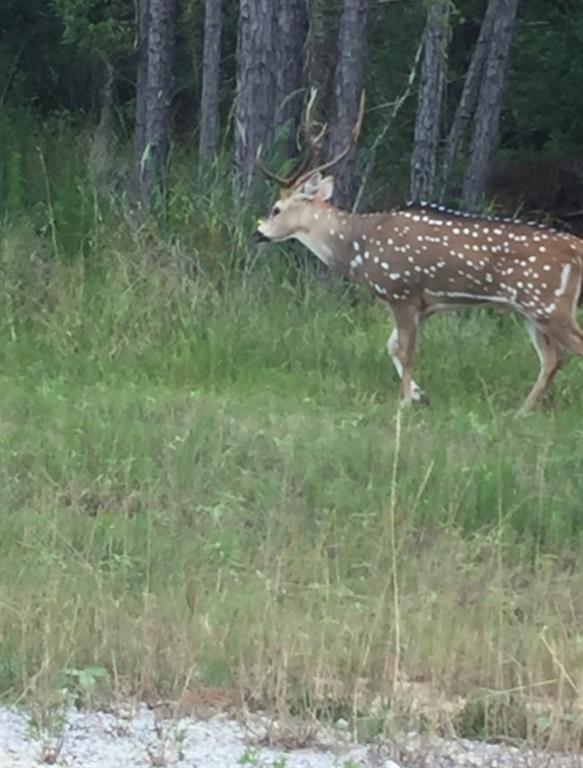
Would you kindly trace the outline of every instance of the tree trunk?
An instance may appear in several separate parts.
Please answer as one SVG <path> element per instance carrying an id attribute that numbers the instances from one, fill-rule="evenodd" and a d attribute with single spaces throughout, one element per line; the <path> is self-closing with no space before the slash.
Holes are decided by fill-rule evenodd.
<path id="1" fill-rule="evenodd" d="M 492 38 L 484 68 L 484 75 L 482 80 L 474 122 L 474 131 L 469 160 L 464 181 L 463 196 L 464 205 L 471 210 L 475 209 L 482 203 L 490 173 L 493 155 L 497 144 L 499 121 L 503 101 L 505 77 L 513 35 L 518 0 L 499 0 L 493 27 Z"/>
<path id="2" fill-rule="evenodd" d="M 241 200 L 249 196 L 252 187 L 257 150 L 262 145 L 265 152 L 269 150 L 273 137 L 275 106 L 277 55 L 275 43 L 275 18 L 272 0 L 240 0 L 237 47 L 237 89 L 235 103 L 235 189 Z"/>
<path id="3" fill-rule="evenodd" d="M 450 187 L 450 178 L 461 140 L 476 109 L 484 67 L 490 46 L 495 18 L 499 0 L 490 0 L 487 7 L 476 44 L 466 75 L 462 92 L 449 133 L 445 150 L 441 178 L 440 200 L 446 200 Z"/>
<path id="4" fill-rule="evenodd" d="M 175 0 L 149 0 L 147 11 L 140 8 L 140 27 L 142 18 L 147 19 L 147 57 L 145 83 L 139 83 L 138 103 L 136 129 L 136 148 L 138 152 L 138 173 L 140 198 L 145 206 L 150 207 L 167 188 L 167 168 L 170 139 L 170 110 L 174 45 Z M 140 99 L 145 100 L 145 104 L 140 104 Z M 141 73 L 138 66 L 138 79 Z"/>
<path id="5" fill-rule="evenodd" d="M 285 130 L 286 138 L 286 152 L 290 157 L 296 154 L 296 139 L 301 120 L 303 100 L 301 91 L 303 79 L 303 56 L 306 39 L 307 23 L 306 0 L 276 0 L 277 10 L 276 27 L 277 41 L 276 94 L 275 106 L 276 110 L 276 128 Z"/>
<path id="6" fill-rule="evenodd" d="M 352 130 L 357 118 L 361 93 L 364 82 L 364 66 L 366 51 L 368 0 L 344 0 L 338 43 L 338 54 L 334 85 L 334 103 L 328 154 L 331 158 L 341 151 L 350 140 Z M 334 169 L 335 183 L 334 201 L 341 207 L 350 207 L 355 193 L 355 147 L 348 154 Z"/>
<path id="7" fill-rule="evenodd" d="M 310 88 L 315 88 L 319 94 L 315 108 L 315 118 L 321 120 L 328 114 L 331 101 L 338 40 L 339 16 L 337 9 L 337 0 L 307 0 L 308 26 L 308 31 L 306 43 L 306 78 Z"/>
<path id="8" fill-rule="evenodd" d="M 201 164 L 212 160 L 216 156 L 219 140 L 220 117 L 219 108 L 220 86 L 220 64 L 222 20 L 222 10 L 223 0 L 206 0 L 205 11 L 204 42 L 202 82 L 201 113 L 199 151 Z"/>
<path id="9" fill-rule="evenodd" d="M 411 180 L 410 197 L 415 201 L 431 199 L 433 194 L 437 152 L 440 132 L 449 31 L 449 14 L 450 4 L 449 0 L 433 0 L 429 7 L 424 35 L 424 52 L 420 76 L 417 113 L 414 136 L 414 143 L 411 162 Z"/>
<path id="10" fill-rule="evenodd" d="M 149 0 L 137 0 L 136 28 L 137 65 L 136 106 L 134 141 L 134 161 L 135 171 L 134 175 L 135 195 L 140 198 L 141 180 L 141 169 L 146 143 L 146 115 L 147 95 L 146 91 L 147 83 L 148 53 L 148 34 Z"/>

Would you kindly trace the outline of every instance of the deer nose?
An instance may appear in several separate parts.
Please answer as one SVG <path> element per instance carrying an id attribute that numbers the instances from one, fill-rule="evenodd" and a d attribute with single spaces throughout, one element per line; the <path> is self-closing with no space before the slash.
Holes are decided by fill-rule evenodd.
<path id="1" fill-rule="evenodd" d="M 251 240 L 252 244 L 257 244 L 265 242 L 270 242 L 270 238 L 266 236 L 257 228 L 252 235 Z"/>

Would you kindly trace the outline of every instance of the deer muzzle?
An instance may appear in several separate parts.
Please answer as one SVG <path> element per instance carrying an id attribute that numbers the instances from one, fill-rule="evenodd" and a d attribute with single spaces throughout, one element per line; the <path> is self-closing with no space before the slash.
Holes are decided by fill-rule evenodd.
<path id="1" fill-rule="evenodd" d="M 270 242 L 270 238 L 265 235 L 257 228 L 251 236 L 251 241 L 254 245 L 266 242 Z"/>

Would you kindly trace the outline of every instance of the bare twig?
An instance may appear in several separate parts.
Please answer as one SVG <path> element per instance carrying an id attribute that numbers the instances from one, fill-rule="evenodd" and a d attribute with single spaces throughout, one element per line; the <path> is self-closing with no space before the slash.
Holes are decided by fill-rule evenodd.
<path id="1" fill-rule="evenodd" d="M 402 409 L 399 407 L 396 418 L 395 449 L 393 461 L 391 484 L 391 494 L 389 508 L 390 543 L 392 564 L 391 577 L 393 592 L 393 602 L 395 629 L 394 637 L 395 647 L 393 670 L 393 691 L 395 691 L 399 681 L 400 673 L 401 643 L 401 625 L 398 571 L 395 521 L 397 501 L 397 485 L 398 469 L 401 441 L 401 423 Z"/>
<path id="2" fill-rule="evenodd" d="M 392 103 L 393 107 L 390 116 L 383 128 L 378 135 L 369 151 L 369 157 L 362 178 L 361 182 L 353 207 L 353 212 L 357 211 L 360 205 L 363 194 L 375 161 L 376 154 L 379 147 L 384 141 L 395 118 L 403 105 L 411 93 L 415 79 L 420 59 L 423 46 L 423 40 L 421 40 L 417 49 L 412 67 L 408 77 L 406 87 L 402 94 Z"/>
<path id="3" fill-rule="evenodd" d="M 16 53 L 11 67 L 8 72 L 4 88 L 0 97 L 0 107 L 3 105 L 13 79 L 18 67 L 19 62 L 25 47 L 31 37 L 30 33 L 21 43 Z"/>
<path id="4" fill-rule="evenodd" d="M 564 219 L 569 218 L 577 217 L 583 215 L 583 208 L 578 210 L 561 214 L 560 218 Z"/>
<path id="5" fill-rule="evenodd" d="M 559 657 L 554 647 L 549 642 L 546 637 L 546 627 L 544 627 L 539 635 L 540 639 L 550 655 L 553 661 L 556 665 L 577 696 L 581 692 L 577 684 L 567 670 L 565 666 Z"/>

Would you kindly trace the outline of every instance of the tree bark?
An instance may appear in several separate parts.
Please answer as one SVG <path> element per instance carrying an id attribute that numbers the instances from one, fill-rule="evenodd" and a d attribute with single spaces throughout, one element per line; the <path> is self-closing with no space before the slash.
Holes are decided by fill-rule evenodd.
<path id="1" fill-rule="evenodd" d="M 211 161 L 216 156 L 219 140 L 220 118 L 219 108 L 220 102 L 220 66 L 222 19 L 222 10 L 223 0 L 206 0 L 205 11 L 204 42 L 202 84 L 200 135 L 199 145 L 200 163 Z"/>
<path id="2" fill-rule="evenodd" d="M 338 42 L 339 16 L 337 10 L 338 0 L 307 0 L 308 30 L 306 45 L 306 62 L 305 66 L 307 79 L 310 88 L 315 88 L 319 94 L 315 108 L 315 118 L 321 120 L 328 115 L 333 93 L 333 82 Z"/>
<path id="3" fill-rule="evenodd" d="M 498 0 L 490 0 L 483 19 L 479 35 L 466 75 L 462 92 L 447 139 L 442 168 L 440 197 L 441 201 L 447 198 L 450 188 L 450 179 L 458 151 L 463 135 L 467 128 L 476 109 L 484 67 L 490 46 L 495 18 L 498 6 Z"/>
<path id="4" fill-rule="evenodd" d="M 364 64 L 366 53 L 367 23 L 369 0 L 344 0 L 338 43 L 338 56 L 334 84 L 334 101 L 328 154 L 331 159 L 343 149 L 350 140 L 352 130 L 357 118 L 361 93 L 364 82 Z M 355 192 L 355 181 L 356 154 L 354 146 L 348 154 L 334 169 L 335 183 L 334 201 L 341 207 L 349 207 L 352 203 Z"/>
<path id="5" fill-rule="evenodd" d="M 411 166 L 411 178 L 410 197 L 415 201 L 432 199 L 433 194 L 437 154 L 440 132 L 449 32 L 449 16 L 450 4 L 449 0 L 433 0 L 428 10 L 424 38 L 424 54 L 421 68 L 417 110 Z"/>
<path id="6" fill-rule="evenodd" d="M 252 188 L 257 150 L 261 145 L 266 153 L 272 144 L 275 109 L 277 54 L 275 44 L 275 18 L 272 0 L 240 0 L 237 45 L 237 85 L 235 103 L 235 190 L 241 199 L 248 197 Z"/>
<path id="7" fill-rule="evenodd" d="M 147 95 L 146 91 L 147 81 L 148 55 L 148 34 L 149 0 L 137 0 L 136 19 L 137 76 L 136 93 L 136 107 L 134 141 L 134 165 L 135 169 L 134 180 L 136 196 L 140 197 L 141 181 L 141 166 L 146 144 L 146 115 Z"/>
<path id="8" fill-rule="evenodd" d="M 491 170 L 492 159 L 497 143 L 500 116 L 503 102 L 505 78 L 514 30 L 518 0 L 498 0 L 491 41 L 485 65 L 474 122 L 474 130 L 469 161 L 464 181 L 463 194 L 464 205 L 471 210 L 475 209 L 482 203 Z"/>
<path id="9" fill-rule="evenodd" d="M 175 0 L 149 0 L 147 12 L 140 8 L 140 22 L 146 18 L 147 34 L 147 57 L 145 82 L 138 83 L 142 89 L 138 94 L 138 102 L 136 132 L 136 147 L 139 153 L 137 158 L 138 162 L 139 195 L 144 205 L 150 208 L 167 189 L 167 167 L 170 142 L 170 110 L 174 46 Z M 138 66 L 138 79 L 141 74 Z M 140 99 L 146 102 L 140 104 Z"/>
<path id="10" fill-rule="evenodd" d="M 306 41 L 307 23 L 306 0 L 277 0 L 276 34 L 277 38 L 276 99 L 275 103 L 276 113 L 276 128 L 284 130 L 286 137 L 286 154 L 293 157 L 296 153 L 296 139 L 301 120 L 303 100 L 302 95 L 304 49 Z"/>

